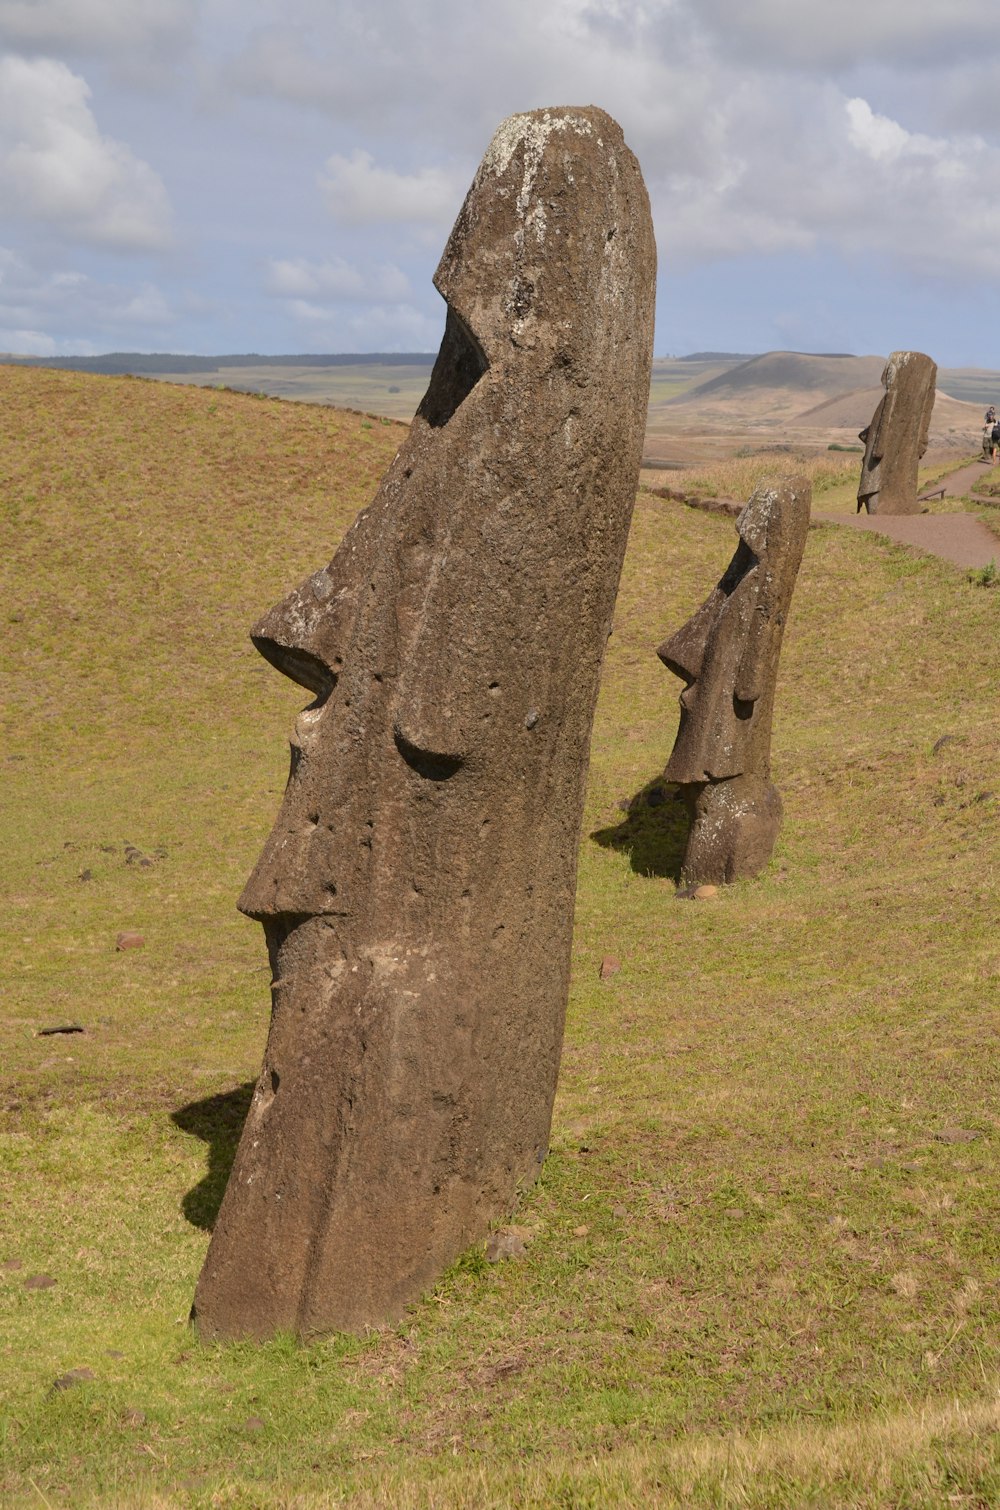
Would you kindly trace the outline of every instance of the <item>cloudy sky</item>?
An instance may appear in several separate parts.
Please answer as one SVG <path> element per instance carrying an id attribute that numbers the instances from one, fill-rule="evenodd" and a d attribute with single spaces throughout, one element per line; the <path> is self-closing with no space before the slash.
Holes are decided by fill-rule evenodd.
<path id="1" fill-rule="evenodd" d="M 444 308 L 429 279 L 479 158 L 504 115 L 544 105 L 598 103 L 618 118 L 642 166 L 652 200 L 660 259 L 656 352 L 801 350 L 883 353 L 900 346 L 926 350 L 942 364 L 1000 367 L 1000 9 L 990 0 L 506 0 L 0 0 L 0 351 L 31 353 L 436 350 Z"/>

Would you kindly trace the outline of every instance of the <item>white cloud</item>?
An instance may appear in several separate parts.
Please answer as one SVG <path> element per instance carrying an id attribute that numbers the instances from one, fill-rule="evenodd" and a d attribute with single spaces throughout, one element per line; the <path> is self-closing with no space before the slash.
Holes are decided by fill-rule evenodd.
<path id="1" fill-rule="evenodd" d="M 867 263 L 877 256 L 900 273 L 957 279 L 1000 277 L 1000 152 L 981 136 L 915 132 L 858 96 L 848 98 L 833 85 L 790 79 L 777 91 L 761 76 L 751 76 L 722 93 L 724 101 L 717 114 L 714 157 L 695 172 L 675 171 L 668 151 L 644 157 L 662 253 L 684 268 L 713 257 L 736 264 L 742 257 L 832 249 Z"/>
<path id="2" fill-rule="evenodd" d="M 716 0 L 697 0 L 697 17 L 720 50 L 767 69 L 803 68 L 829 76 L 838 71 L 866 65 L 892 69 L 908 66 L 939 68 L 945 63 L 968 63 L 971 56 L 1000 52 L 995 0 L 837 0 L 836 4 L 805 3 L 796 0 Z"/>
<path id="3" fill-rule="evenodd" d="M 461 158 L 464 189 L 495 126 L 508 114 L 542 105 L 598 103 L 624 121 L 634 141 L 683 129 L 692 163 L 697 161 L 702 130 L 711 131 L 712 69 L 683 0 L 545 0 L 492 0 L 488 6 L 471 6 L 464 0 L 438 0 L 433 9 L 400 0 L 382 0 L 378 6 L 360 6 L 349 0 L 256 0 L 246 12 L 250 32 L 222 71 L 219 89 L 314 108 L 372 140 L 391 138 L 397 161 L 400 148 L 436 146 L 435 160 Z"/>
<path id="4" fill-rule="evenodd" d="M 902 155 L 914 142 L 914 137 L 892 119 L 874 113 L 866 101 L 860 97 L 847 100 L 848 136 L 851 144 L 874 161 L 893 161 Z"/>
<path id="5" fill-rule="evenodd" d="M 433 317 L 411 304 L 371 304 L 361 307 L 347 303 L 337 305 L 321 304 L 305 299 L 291 299 L 286 306 L 295 326 L 295 339 L 302 343 L 303 349 L 313 351 L 428 351 L 436 349 L 440 342 L 443 328 L 443 305 Z"/>
<path id="6" fill-rule="evenodd" d="M 62 62 L 22 57 L 20 76 L 0 73 L 0 195 L 6 222 L 55 262 L 54 246 L 148 250 L 164 246 L 170 213 L 164 186 L 149 164 L 167 165 L 192 255 L 183 266 L 212 296 L 198 312 L 195 292 L 166 284 L 182 262 L 161 263 L 161 303 L 140 285 L 123 288 L 92 259 L 86 264 L 102 283 L 46 284 L 71 340 L 88 331 L 126 330 L 126 311 L 162 345 L 170 314 L 191 310 L 187 342 L 286 350 L 299 338 L 315 349 L 434 346 L 440 330 L 430 274 L 485 145 L 504 114 L 545 104 L 599 103 L 617 117 L 641 163 L 653 202 L 665 288 L 676 271 L 718 263 L 719 304 L 749 318 L 740 306 L 742 260 L 815 256 L 827 269 L 851 260 L 853 276 L 874 288 L 891 265 L 897 300 L 911 293 L 917 311 L 930 274 L 957 300 L 1000 279 L 1000 30 L 992 0 L 844 0 L 837 6 L 788 0 L 492 0 L 488 6 L 441 0 L 433 7 L 397 0 L 362 7 L 356 0 L 0 0 L 0 33 L 12 48 L 94 57 L 85 82 Z M 164 67 L 161 98 L 118 90 L 129 57 L 176 56 L 185 45 L 197 50 L 181 82 Z M 42 334 L 58 329 L 31 299 L 16 297 L 5 327 Z M 833 346 L 838 315 L 853 299 L 845 288 L 824 287 Z M 278 224 L 284 256 L 267 260 Z"/>
<path id="7" fill-rule="evenodd" d="M 323 296 L 329 299 L 355 299 L 380 302 L 404 302 L 412 296 L 410 281 L 402 270 L 392 264 L 382 264 L 362 272 L 357 266 L 337 257 L 316 262 L 300 259 L 273 259 L 268 263 L 267 288 L 270 293 L 287 298 L 307 298 Z"/>
<path id="8" fill-rule="evenodd" d="M 116 347 L 141 348 L 152 340 L 162 340 L 176 320 L 169 299 L 159 287 L 148 282 L 135 285 L 101 281 L 77 269 L 63 267 L 41 271 L 9 248 L 0 247 L 0 350 L 29 355 L 87 354 Z"/>
<path id="9" fill-rule="evenodd" d="M 44 222 L 81 241 L 122 251 L 157 251 L 168 245 L 170 212 L 166 191 L 158 175 L 122 143 L 101 134 L 89 106 L 90 91 L 84 79 L 60 62 L 45 58 L 23 59 L 9 55 L 0 57 L 0 190 L 6 197 L 11 210 L 28 219 Z"/>
<path id="10" fill-rule="evenodd" d="M 335 218 L 347 224 L 370 224 L 374 222 L 404 222 L 450 227 L 461 206 L 470 175 L 441 167 L 427 166 L 409 174 L 378 166 L 370 153 L 357 149 L 350 157 L 334 154 L 327 161 L 320 182 L 326 201 Z"/>
<path id="11" fill-rule="evenodd" d="M 51 356 L 57 353 L 56 341 L 45 333 L 29 329 L 9 328 L 0 323 L 0 353 L 11 355 L 28 356 Z M 4 311 L 0 306 L 0 321 L 4 316 Z"/>
<path id="12" fill-rule="evenodd" d="M 0 0 L 0 45 L 31 52 L 109 55 L 125 58 L 153 54 L 162 60 L 163 55 L 177 52 L 190 43 L 199 0 Z"/>
<path id="13" fill-rule="evenodd" d="M 443 318 L 439 300 L 434 296 L 435 316 L 415 306 L 409 278 L 394 264 L 375 265 L 364 270 L 340 257 L 314 261 L 306 259 L 273 259 L 267 264 L 265 288 L 280 300 L 306 350 L 432 350 L 440 341 Z"/>
<path id="14" fill-rule="evenodd" d="M 984 158 L 989 149 L 981 136 L 932 137 L 926 134 L 908 131 L 892 118 L 874 112 L 866 100 L 858 97 L 847 100 L 848 137 L 850 144 L 877 163 L 897 164 L 907 159 L 914 161 L 923 160 L 928 167 L 933 165 L 939 177 L 964 177 L 974 161 Z"/>
<path id="15" fill-rule="evenodd" d="M 166 299 L 160 290 L 151 284 L 144 283 L 121 309 L 117 318 L 124 324 L 142 327 L 165 326 L 171 323 L 172 315 Z"/>

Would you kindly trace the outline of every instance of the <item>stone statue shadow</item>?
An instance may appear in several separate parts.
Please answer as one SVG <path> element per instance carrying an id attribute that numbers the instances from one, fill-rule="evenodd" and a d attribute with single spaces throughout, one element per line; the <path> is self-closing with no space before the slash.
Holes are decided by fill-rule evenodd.
<path id="1" fill-rule="evenodd" d="M 221 1204 L 243 1127 L 255 1089 L 255 1082 L 248 1082 L 226 1093 L 217 1094 L 189 1104 L 171 1113 L 171 1120 L 181 1130 L 207 1143 L 209 1151 L 208 1169 L 201 1181 L 183 1196 L 181 1208 L 186 1218 L 192 1225 L 207 1231 L 212 1231 Z"/>
<path id="2" fill-rule="evenodd" d="M 666 782 L 661 773 L 647 782 L 631 799 L 620 804 L 625 814 L 621 823 L 592 832 L 589 838 L 603 847 L 627 853 L 632 870 L 642 876 L 668 878 L 678 884 L 691 820 L 682 796 L 674 784 Z"/>

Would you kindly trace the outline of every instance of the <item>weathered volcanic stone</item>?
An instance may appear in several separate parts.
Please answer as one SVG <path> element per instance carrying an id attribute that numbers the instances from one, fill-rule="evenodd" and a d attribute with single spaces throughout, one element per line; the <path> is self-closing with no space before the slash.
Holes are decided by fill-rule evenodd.
<path id="1" fill-rule="evenodd" d="M 686 624 L 657 650 L 660 658 L 684 683 L 679 730 L 664 777 L 679 784 L 692 818 L 681 871 L 684 885 L 718 884 L 757 874 L 769 860 L 783 814 L 779 794 L 770 781 L 770 741 L 778 659 L 786 619 L 808 529 L 812 488 L 805 477 L 760 485 L 736 521 L 741 543 L 716 589 Z"/>
<path id="2" fill-rule="evenodd" d="M 870 514 L 907 514 L 921 511 L 917 496 L 918 462 L 927 449 L 929 429 L 935 399 L 936 365 L 928 356 L 918 352 L 896 351 L 890 356 L 881 378 L 885 392 L 868 427 L 858 436 L 866 445 L 858 494 L 857 512 L 865 507 Z"/>
<path id="3" fill-rule="evenodd" d="M 480 165 L 434 278 L 449 307 L 441 352 L 407 440 L 333 559 L 261 619 L 252 636 L 261 654 L 316 695 L 297 722 L 284 805 L 238 905 L 264 926 L 273 972 L 272 1018 L 263 1066 L 195 1298 L 194 1318 L 207 1337 L 358 1329 L 396 1317 L 466 1248 L 505 1216 L 518 1189 L 535 1178 L 546 1152 L 566 1006 L 578 838 L 593 709 L 638 477 L 651 356 L 656 256 L 646 190 L 617 123 L 595 108 L 553 108 L 503 122 Z"/>

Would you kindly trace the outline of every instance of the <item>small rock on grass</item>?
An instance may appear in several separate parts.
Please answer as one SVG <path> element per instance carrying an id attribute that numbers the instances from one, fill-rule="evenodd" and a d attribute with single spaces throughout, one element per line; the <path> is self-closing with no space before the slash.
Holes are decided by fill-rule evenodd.
<path id="1" fill-rule="evenodd" d="M 54 1380 L 52 1388 L 56 1390 L 64 1390 L 72 1388 L 80 1384 L 94 1381 L 97 1377 L 89 1367 L 78 1367 L 68 1371 Z"/>
<path id="2" fill-rule="evenodd" d="M 718 886 L 710 884 L 702 884 L 695 887 L 692 895 L 695 900 L 706 900 L 718 897 Z"/>
<path id="3" fill-rule="evenodd" d="M 126 930 L 118 933 L 115 940 L 115 949 L 119 952 L 143 947 L 145 942 L 144 936 L 140 933 L 130 930 Z"/>
<path id="4" fill-rule="evenodd" d="M 526 1247 L 523 1237 L 509 1229 L 500 1229 L 487 1239 L 485 1252 L 488 1262 L 495 1263 L 503 1260 L 523 1257 L 526 1252 Z"/>
<path id="5" fill-rule="evenodd" d="M 599 972 L 599 979 L 606 980 L 618 973 L 621 969 L 621 961 L 613 955 L 605 955 L 602 960 Z"/>
<path id="6" fill-rule="evenodd" d="M 123 1425 L 134 1428 L 142 1427 L 147 1424 L 147 1416 L 142 1410 L 130 1407 L 123 1410 L 121 1413 L 120 1419 Z"/>
<path id="7" fill-rule="evenodd" d="M 52 1277 L 43 1273 L 31 1276 L 25 1280 L 25 1288 L 31 1290 L 40 1290 L 50 1288 L 56 1285 L 56 1280 Z"/>
<path id="8" fill-rule="evenodd" d="M 934 1135 L 935 1140 L 948 1144 L 960 1144 L 969 1143 L 977 1139 L 979 1135 L 978 1131 L 954 1127 L 939 1130 Z"/>
<path id="9" fill-rule="evenodd" d="M 583 1224 L 573 1228 L 573 1233 L 574 1237 L 581 1238 L 588 1236 L 590 1230 L 588 1225 Z"/>

